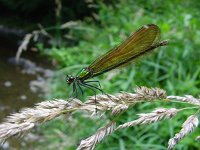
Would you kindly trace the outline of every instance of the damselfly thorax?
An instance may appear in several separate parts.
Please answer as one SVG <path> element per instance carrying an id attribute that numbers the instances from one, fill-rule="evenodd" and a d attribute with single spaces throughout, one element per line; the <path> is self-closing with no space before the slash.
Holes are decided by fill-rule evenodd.
<path id="1" fill-rule="evenodd" d="M 100 82 L 98 81 L 88 81 L 87 79 L 91 78 L 93 77 L 93 73 L 87 68 L 84 68 L 74 77 L 70 75 L 67 75 L 66 83 L 67 81 L 68 85 L 71 85 L 71 83 L 73 87 L 73 91 L 72 95 L 75 94 L 76 94 L 76 98 L 78 96 L 77 87 L 81 92 L 83 96 L 83 91 L 81 87 L 85 87 L 88 88 L 93 91 L 96 96 L 96 90 L 101 91 L 99 92 L 104 93 L 102 89 L 101 88 Z M 99 86 L 95 86 L 89 83 L 97 83 L 98 85 Z"/>

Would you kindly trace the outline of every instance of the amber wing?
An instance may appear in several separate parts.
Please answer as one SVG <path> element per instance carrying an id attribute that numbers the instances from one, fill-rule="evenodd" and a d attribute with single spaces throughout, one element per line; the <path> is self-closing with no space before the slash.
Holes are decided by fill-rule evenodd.
<path id="1" fill-rule="evenodd" d="M 98 58 L 87 68 L 92 74 L 92 76 L 96 76 L 103 73 L 118 67 L 127 63 L 144 54 L 146 51 L 151 50 L 150 48 L 159 43 L 160 37 L 160 30 L 158 26 L 153 24 L 149 24 L 144 26 L 139 29 L 124 41 L 123 43 L 116 47 L 112 49 L 103 55 Z"/>

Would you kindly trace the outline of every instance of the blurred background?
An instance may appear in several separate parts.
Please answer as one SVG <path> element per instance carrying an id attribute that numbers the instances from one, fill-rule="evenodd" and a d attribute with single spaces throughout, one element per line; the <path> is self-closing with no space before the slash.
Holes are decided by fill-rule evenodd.
<path id="1" fill-rule="evenodd" d="M 133 32 L 137 29 L 146 24 L 153 23 L 160 27 L 162 40 L 169 39 L 170 43 L 167 47 L 163 47 L 158 49 L 153 53 L 128 66 L 124 69 L 114 70 L 98 77 L 104 91 L 113 94 L 122 91 L 132 92 L 135 86 L 159 87 L 167 91 L 168 95 L 178 95 L 182 96 L 188 94 L 199 97 L 200 81 L 200 12 L 200 4 L 198 0 L 189 1 L 187 0 L 170 0 L 166 1 L 156 0 L 147 1 L 143 0 L 87 0 L 71 1 L 53 0 L 45 1 L 37 0 L 33 1 L 19 0 L 0 0 L 0 112 L 0 118 L 1 122 L 8 114 L 15 112 L 24 107 L 33 107 L 34 103 L 57 98 L 67 99 L 73 90 L 65 83 L 65 78 L 67 74 L 76 75 L 82 68 L 87 66 L 97 57 L 120 43 Z M 100 120 L 96 119 L 90 119 L 84 116 L 79 113 L 75 113 L 70 119 L 60 118 L 40 126 L 22 139 L 12 139 L 1 146 L 1 149 L 70 149 L 75 149 L 79 142 L 92 134 L 107 121 L 109 117 Z M 180 130 L 182 124 L 188 115 L 192 114 L 196 111 L 190 110 L 183 113 L 172 120 L 163 121 L 150 125 L 124 129 L 113 134 L 98 145 L 96 149 L 122 150 L 131 149 L 143 150 L 147 149 L 162 150 L 166 149 L 169 138 Z M 119 118 L 118 122 L 121 123 L 136 119 L 136 113 L 149 112 L 158 107 L 164 107 L 168 108 L 173 107 L 180 108 L 180 104 L 149 103 L 139 104 L 130 109 Z M 195 132 L 183 139 L 176 148 L 181 150 L 194 149 L 198 149 L 200 145 L 195 139 L 200 130 L 196 128 Z M 80 99 L 84 101 L 86 96 L 93 95 L 92 92 L 85 89 L 86 94 Z"/>

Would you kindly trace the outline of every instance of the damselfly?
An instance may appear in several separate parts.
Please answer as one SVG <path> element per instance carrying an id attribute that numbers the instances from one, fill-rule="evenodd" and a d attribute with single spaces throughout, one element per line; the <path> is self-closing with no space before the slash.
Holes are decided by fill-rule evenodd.
<path id="1" fill-rule="evenodd" d="M 76 97 L 77 95 L 77 87 L 79 88 L 82 94 L 83 94 L 82 86 L 91 89 L 96 95 L 96 90 L 103 92 L 100 85 L 99 81 L 88 81 L 88 79 L 98 76 L 104 73 L 126 64 L 127 64 L 139 57 L 153 50 L 158 47 L 163 46 L 168 44 L 168 41 L 160 41 L 160 30 L 158 26 L 153 24 L 149 24 L 144 26 L 139 29 L 134 33 L 118 46 L 112 49 L 103 55 L 98 58 L 92 63 L 87 67 L 82 69 L 75 77 L 68 75 L 66 80 L 69 85 L 72 84 L 73 88 L 73 93 L 76 93 Z M 91 84 L 93 82 L 97 82 L 99 86 L 98 87 Z"/>

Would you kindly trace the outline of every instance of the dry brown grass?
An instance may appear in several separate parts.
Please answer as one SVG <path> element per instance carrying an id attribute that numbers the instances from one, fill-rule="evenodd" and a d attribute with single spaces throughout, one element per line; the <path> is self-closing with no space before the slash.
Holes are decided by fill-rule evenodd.
<path id="1" fill-rule="evenodd" d="M 168 145 L 169 150 L 175 147 L 181 139 L 188 135 L 191 132 L 198 126 L 198 120 L 197 115 L 199 112 L 200 100 L 192 96 L 188 95 L 182 97 L 178 96 L 167 96 L 165 91 L 158 88 L 154 88 L 138 87 L 135 89 L 135 93 L 130 93 L 122 92 L 115 95 L 97 95 L 95 104 L 95 96 L 89 97 L 87 101 L 83 102 L 77 99 L 70 99 L 70 101 L 66 101 L 61 99 L 46 101 L 39 103 L 33 108 L 27 108 L 23 109 L 18 113 L 12 114 L 6 118 L 4 122 L 0 126 L 0 142 L 3 143 L 9 138 L 13 136 L 22 136 L 33 128 L 38 124 L 44 123 L 64 114 L 70 114 L 79 111 L 88 112 L 92 115 L 96 115 L 96 111 L 102 115 L 106 112 L 110 113 L 114 118 L 119 116 L 125 111 L 129 108 L 135 105 L 136 103 L 147 102 L 152 103 L 156 101 L 164 102 L 162 101 L 175 102 L 182 102 L 192 104 L 194 105 L 194 107 L 180 108 L 182 109 L 172 108 L 156 108 L 152 112 L 148 113 L 144 113 L 138 114 L 139 118 L 135 120 L 121 124 L 117 125 L 115 118 L 109 123 L 102 127 L 95 133 L 91 136 L 86 139 L 81 141 L 77 149 L 80 150 L 90 149 L 94 149 L 96 145 L 109 135 L 118 130 L 142 124 L 149 124 L 160 121 L 164 119 L 169 119 L 176 116 L 176 114 L 182 111 L 190 109 L 197 109 L 196 113 L 188 117 L 188 119 L 183 123 L 182 128 L 176 135 L 169 140 Z M 200 139 L 198 136 L 196 140 Z"/>

